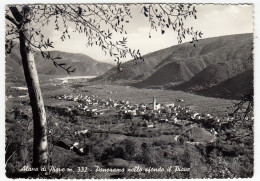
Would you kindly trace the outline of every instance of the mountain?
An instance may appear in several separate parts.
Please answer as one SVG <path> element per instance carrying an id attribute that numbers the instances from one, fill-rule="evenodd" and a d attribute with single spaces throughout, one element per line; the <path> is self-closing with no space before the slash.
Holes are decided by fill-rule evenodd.
<path id="1" fill-rule="evenodd" d="M 126 84 L 140 88 L 144 88 L 163 87 L 167 89 L 194 92 L 211 96 L 217 96 L 224 90 L 229 90 L 232 92 L 227 96 L 232 97 L 238 97 L 244 89 L 243 84 L 247 84 L 248 87 L 252 87 L 252 81 L 253 77 L 248 76 L 253 73 L 253 61 L 248 59 L 252 52 L 253 44 L 253 34 L 239 34 L 235 35 L 230 35 L 199 40 L 195 47 L 190 43 L 184 43 L 144 55 L 145 61 L 130 61 L 123 64 L 122 65 L 123 72 L 118 73 L 115 66 L 106 73 L 91 80 L 93 82 L 107 82 L 119 84 Z M 237 84 L 236 89 L 231 88 L 230 86 L 236 83 Z M 239 82 L 239 81 L 244 81 L 247 83 Z"/>
<path id="2" fill-rule="evenodd" d="M 162 59 L 164 59 L 171 55 L 171 48 L 168 48 L 152 53 L 143 56 L 145 60 L 146 61 L 136 60 L 129 61 L 127 62 L 122 64 L 121 67 L 123 71 L 119 73 L 118 74 L 117 67 L 115 67 L 111 69 L 107 72 L 106 73 L 91 80 L 93 82 L 109 82 L 116 83 L 114 82 L 120 83 L 133 82 L 140 81 L 146 78 L 147 78 L 155 72 L 154 67 L 160 63 Z"/>
<path id="3" fill-rule="evenodd" d="M 57 59 L 57 62 L 64 63 L 65 63 L 73 68 L 76 68 L 76 71 L 70 75 L 77 76 L 95 76 L 100 75 L 104 73 L 113 67 L 113 65 L 99 62 L 88 56 L 83 54 L 70 53 L 59 51 L 50 51 L 51 56 L 53 57 L 57 57 L 57 56 L 61 57 L 61 59 Z M 55 67 L 52 61 L 51 60 L 47 60 L 43 58 L 40 52 L 35 52 L 35 60 L 37 68 L 38 74 L 45 75 L 51 75 L 66 76 L 68 75 L 66 71 L 58 67 Z M 16 46 L 12 49 L 12 53 L 6 56 L 6 72 L 12 72 L 19 73 L 23 71 L 22 66 L 22 62 L 20 57 L 19 48 L 20 47 Z"/>
<path id="4" fill-rule="evenodd" d="M 220 62 L 210 65 L 197 74 L 189 80 L 181 84 L 172 87 L 172 89 L 178 90 L 189 91 L 197 91 L 203 89 L 204 89 L 217 85 L 222 82 L 231 78 L 247 70 L 249 68 L 245 68 L 242 62 L 232 62 L 228 61 L 230 62 L 226 62 L 220 63 Z"/>
<path id="5" fill-rule="evenodd" d="M 131 85 L 134 85 L 136 87 L 140 87 L 140 88 L 144 87 L 153 86 L 162 86 L 168 84 L 172 82 L 181 82 L 189 80 L 193 75 L 187 68 L 186 66 L 180 63 L 173 62 L 168 64 L 167 64 L 158 69 L 156 72 L 146 79 L 140 82 L 138 82 Z M 163 76 L 163 80 L 162 78 Z"/>
<path id="6" fill-rule="evenodd" d="M 253 88 L 253 69 L 250 69 L 246 71 L 237 75 L 237 76 L 231 78 L 215 86 L 205 89 L 195 92 L 197 93 L 206 96 L 212 97 L 229 98 L 233 99 L 237 99 L 241 98 L 241 94 L 244 94 L 250 92 Z"/>
<path id="7" fill-rule="evenodd" d="M 165 86 L 166 84 L 173 83 L 173 84 L 185 82 L 189 80 L 209 66 L 220 63 L 227 63 L 230 69 L 240 69 L 233 72 L 237 72 L 220 80 L 224 80 L 223 81 L 237 74 L 252 68 L 252 62 L 247 62 L 245 61 L 252 51 L 253 34 L 239 34 L 235 35 L 230 35 L 199 40 L 195 47 L 190 43 L 184 43 L 160 50 L 143 56 L 145 61 L 132 60 L 121 65 L 123 72 L 119 73 L 118 74 L 116 66 L 104 74 L 93 79 L 92 82 L 105 82 L 130 84 L 137 87 L 149 87 L 157 85 Z M 212 69 L 221 68 L 220 64 L 215 67 L 213 65 Z M 212 72 L 209 69 L 208 72 Z"/>

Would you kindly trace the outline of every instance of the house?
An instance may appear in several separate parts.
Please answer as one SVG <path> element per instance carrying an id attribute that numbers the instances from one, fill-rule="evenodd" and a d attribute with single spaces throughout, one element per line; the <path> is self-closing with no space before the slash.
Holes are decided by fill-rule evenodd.
<path id="1" fill-rule="evenodd" d="M 169 103 L 171 104 L 166 104 L 167 107 L 174 107 L 174 103 Z"/>
<path id="2" fill-rule="evenodd" d="M 113 107 L 116 107 L 118 104 L 117 103 L 113 103 Z"/>
<path id="3" fill-rule="evenodd" d="M 127 113 L 130 113 L 134 116 L 138 115 L 136 114 L 136 110 L 127 110 Z"/>
<path id="4" fill-rule="evenodd" d="M 159 118 L 159 123 L 165 123 L 169 121 L 167 118 L 161 118 L 160 120 Z"/>
<path id="5" fill-rule="evenodd" d="M 177 102 L 184 102 L 184 100 L 182 99 L 177 99 Z"/>
<path id="6" fill-rule="evenodd" d="M 138 110 L 136 111 L 137 115 L 144 115 L 146 113 L 142 110 L 143 111 L 140 110 Z"/>
<path id="7" fill-rule="evenodd" d="M 146 105 L 142 104 L 141 103 L 139 111 L 140 110 L 145 110 L 146 109 Z"/>
<path id="8" fill-rule="evenodd" d="M 149 128 L 154 128 L 155 127 L 154 123 L 150 122 L 148 122 L 147 124 L 146 122 L 146 127 Z"/>
<path id="9" fill-rule="evenodd" d="M 209 114 L 207 114 L 206 117 L 208 119 L 212 119 L 214 117 Z"/>
<path id="10" fill-rule="evenodd" d="M 89 108 L 88 107 L 86 104 L 83 108 L 84 112 L 85 111 Z"/>
<path id="11" fill-rule="evenodd" d="M 78 131 L 75 132 L 75 135 L 84 135 L 88 133 L 88 132 L 87 128 L 86 130 Z"/>

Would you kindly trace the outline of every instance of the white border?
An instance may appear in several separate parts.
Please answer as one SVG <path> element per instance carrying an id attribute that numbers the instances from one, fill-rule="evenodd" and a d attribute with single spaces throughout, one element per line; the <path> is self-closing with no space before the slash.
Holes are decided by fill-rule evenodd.
<path id="1" fill-rule="evenodd" d="M 5 36 L 4 31 L 5 24 L 4 9 L 6 4 L 20 4 L 43 3 L 154 3 L 152 2 L 163 3 L 165 2 L 172 3 L 225 3 L 223 4 L 230 3 L 254 3 L 254 25 L 255 57 L 254 65 L 255 79 L 255 124 L 254 131 L 255 135 L 254 139 L 255 146 L 254 157 L 255 159 L 254 176 L 252 179 L 238 179 L 241 180 L 259 180 L 260 178 L 259 166 L 260 166 L 259 146 L 260 131 L 257 130 L 260 129 L 260 115 L 257 109 L 260 105 L 260 100 L 259 93 L 260 89 L 259 80 L 260 73 L 258 73 L 260 66 L 258 62 L 260 56 L 260 52 L 255 50 L 259 50 L 260 46 L 259 36 L 260 28 L 260 0 L 202 0 L 198 1 L 170 0 L 124 0 L 116 0 L 87 0 L 83 1 L 75 0 L 39 0 L 35 1 L 31 0 L 7 0 L 0 2 L 0 43 L 0 55 L 1 59 L 0 64 L 0 114 L 1 121 L 0 134 L 0 142 L 2 143 L 0 147 L 0 180 L 6 180 L 5 171 L 5 149 L 4 145 L 5 139 L 5 47 L 4 40 Z M 45 178 L 40 180 L 46 180 Z M 65 180 L 64 178 L 59 180 Z M 26 180 L 24 179 L 18 179 L 21 180 Z M 198 180 L 203 180 L 201 179 L 195 179 Z"/>

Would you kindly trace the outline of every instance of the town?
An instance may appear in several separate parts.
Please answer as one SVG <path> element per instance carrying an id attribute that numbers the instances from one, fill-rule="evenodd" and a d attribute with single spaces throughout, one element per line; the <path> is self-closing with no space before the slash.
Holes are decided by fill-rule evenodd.
<path id="1" fill-rule="evenodd" d="M 159 124 L 169 124 L 174 125 L 179 127 L 184 126 L 203 127 L 214 135 L 218 135 L 219 130 L 234 124 L 235 116 L 228 116 L 224 118 L 214 117 L 209 114 L 201 114 L 195 111 L 193 111 L 188 107 L 175 106 L 175 103 L 167 104 L 159 104 L 154 96 L 150 104 L 136 104 L 126 100 L 114 100 L 110 99 L 106 100 L 101 99 L 94 95 L 90 96 L 79 94 L 63 94 L 65 95 L 55 96 L 52 98 L 65 101 L 72 101 L 77 103 L 77 105 L 70 106 L 66 107 L 48 107 L 58 112 L 59 114 L 73 117 L 78 116 L 96 117 L 108 114 L 112 112 L 116 120 L 129 120 L 130 123 L 134 118 L 140 123 L 138 125 L 143 127 L 152 128 Z M 178 101 L 184 101 L 182 100 L 175 100 Z M 253 120 L 253 116 L 251 119 Z"/>
<path id="2" fill-rule="evenodd" d="M 211 159 L 212 158 L 216 159 L 213 153 L 222 154 L 228 159 L 245 153 L 250 156 L 253 141 L 252 136 L 253 130 L 252 128 L 254 117 L 245 116 L 245 120 L 238 118 L 236 114 L 229 114 L 222 116 L 209 113 L 202 113 L 193 108 L 191 104 L 185 104 L 188 99 L 180 97 L 176 97 L 175 101 L 160 102 L 161 97 L 157 97 L 152 95 L 146 95 L 145 103 L 130 101 L 131 97 L 122 99 L 114 98 L 122 91 L 113 89 L 110 87 L 105 87 L 107 94 L 100 94 L 101 90 L 96 87 L 92 90 L 91 86 L 81 89 L 66 91 L 59 93 L 46 95 L 46 108 L 48 124 L 48 139 L 50 146 L 50 154 L 62 154 L 72 158 L 81 160 L 82 165 L 92 167 L 85 163 L 82 158 L 88 158 L 93 155 L 95 164 L 104 169 L 112 168 L 120 168 L 131 169 L 137 166 L 144 169 L 148 166 L 156 165 L 161 166 L 161 161 L 165 161 L 165 166 L 171 166 L 169 163 L 185 165 L 185 160 L 180 162 L 180 159 L 185 157 L 184 149 L 189 148 L 196 149 L 188 154 L 193 155 L 190 159 L 194 159 L 202 164 L 208 164 L 205 160 L 202 163 L 203 158 Z M 21 89 L 17 93 L 23 97 L 16 97 L 7 96 L 6 100 L 14 102 L 17 106 L 7 110 L 7 124 L 12 124 L 14 119 L 22 128 L 21 138 L 26 137 L 28 146 L 32 144 L 31 133 L 31 112 L 29 104 L 28 95 L 24 95 Z M 16 127 L 9 127 L 9 132 L 13 137 L 17 132 Z M 126 173 L 111 173 L 110 177 L 120 177 Z M 59 158 L 52 157 L 51 163 L 57 163 Z M 249 161 L 246 157 L 243 157 L 242 163 Z M 160 154 L 156 157 L 157 161 L 154 160 L 154 154 Z M 96 174 L 97 179 L 103 175 Z M 13 88 L 8 90 L 16 93 Z M 9 139 L 13 140 L 15 138 L 11 137 Z M 125 97 L 120 95 L 118 98 Z"/>

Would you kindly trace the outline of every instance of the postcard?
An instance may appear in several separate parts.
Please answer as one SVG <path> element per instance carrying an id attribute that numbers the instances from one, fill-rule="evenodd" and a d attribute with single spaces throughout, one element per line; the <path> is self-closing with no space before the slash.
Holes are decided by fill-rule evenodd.
<path id="1" fill-rule="evenodd" d="M 104 3 L 18 4 L 6 4 L 5 9 L 5 172 L 6 178 L 17 179 L 119 179 L 189 179 L 204 178 L 211 179 L 252 178 L 254 174 L 254 21 L 254 4 L 250 3 L 239 4 L 157 3 Z"/>

